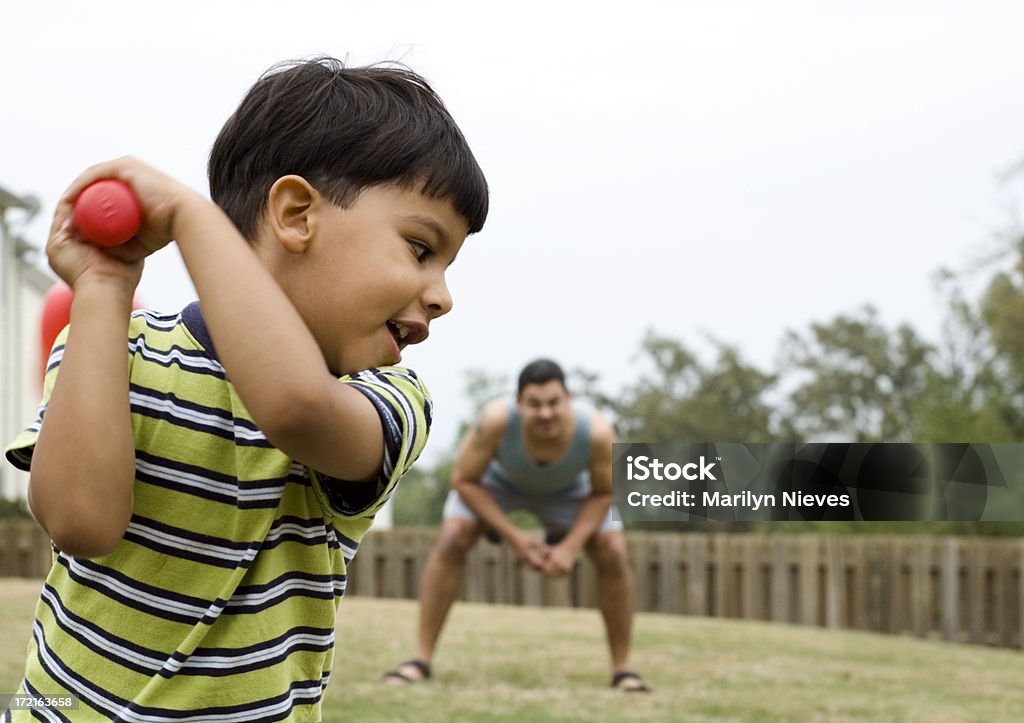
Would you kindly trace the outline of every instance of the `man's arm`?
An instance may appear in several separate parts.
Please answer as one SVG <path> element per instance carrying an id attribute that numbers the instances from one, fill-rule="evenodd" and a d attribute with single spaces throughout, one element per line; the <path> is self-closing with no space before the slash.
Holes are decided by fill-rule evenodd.
<path id="1" fill-rule="evenodd" d="M 591 459 L 589 471 L 592 489 L 590 497 L 583 502 L 575 521 L 563 540 L 553 547 L 544 569 L 545 574 L 552 576 L 568 574 L 572 569 L 577 555 L 603 521 L 612 503 L 612 445 L 614 441 L 614 431 L 611 425 L 595 410 L 591 420 Z"/>
<path id="2" fill-rule="evenodd" d="M 506 401 L 498 399 L 491 402 L 485 407 L 479 419 L 462 440 L 457 456 L 451 482 L 463 501 L 479 518 L 484 524 L 510 543 L 519 557 L 536 570 L 541 570 L 547 551 L 546 546 L 530 534 L 516 527 L 481 484 L 484 473 L 496 453 L 508 421 L 508 409 Z"/>

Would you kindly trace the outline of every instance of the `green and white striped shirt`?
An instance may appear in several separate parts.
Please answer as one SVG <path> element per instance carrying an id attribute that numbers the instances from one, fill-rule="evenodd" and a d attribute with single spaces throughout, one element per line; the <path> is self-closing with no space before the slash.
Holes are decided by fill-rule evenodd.
<path id="1" fill-rule="evenodd" d="M 216 356 L 196 303 L 175 315 L 135 312 L 129 330 L 131 416 L 136 446 L 136 475 L 133 515 L 123 539 L 110 555 L 81 560 L 55 549 L 55 561 L 42 591 L 33 626 L 22 693 L 78 696 L 80 709 L 72 713 L 74 721 L 115 720 L 142 723 L 193 721 L 320 721 L 320 700 L 333 668 L 336 614 L 345 590 L 347 567 L 371 521 L 425 445 L 431 418 L 430 395 L 413 372 L 395 366 L 372 369 L 340 379 L 365 394 L 377 408 L 384 429 L 385 457 L 376 486 L 333 484 L 272 447 L 248 415 Z M 65 330 L 51 353 L 39 418 L 7 449 L 7 458 L 21 469 L 28 467 L 63 352 Z M 29 719 L 30 711 L 12 711 L 13 720 Z M 48 711 L 49 720 L 68 720 L 57 711 Z"/>

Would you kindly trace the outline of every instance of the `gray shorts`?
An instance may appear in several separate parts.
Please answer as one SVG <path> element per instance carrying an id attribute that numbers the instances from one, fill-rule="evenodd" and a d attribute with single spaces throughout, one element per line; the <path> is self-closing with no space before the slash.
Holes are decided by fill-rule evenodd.
<path id="1" fill-rule="evenodd" d="M 548 495 L 524 495 L 505 485 L 484 480 L 483 486 L 505 514 L 518 510 L 528 511 L 537 517 L 544 529 L 549 541 L 559 539 L 566 534 L 575 522 L 582 504 L 591 494 L 589 487 L 579 488 L 567 492 Z M 476 515 L 463 501 L 456 490 L 452 489 L 448 494 L 443 510 L 443 519 L 458 518 L 480 522 Z M 624 527 L 613 505 L 595 532 L 621 531 Z"/>

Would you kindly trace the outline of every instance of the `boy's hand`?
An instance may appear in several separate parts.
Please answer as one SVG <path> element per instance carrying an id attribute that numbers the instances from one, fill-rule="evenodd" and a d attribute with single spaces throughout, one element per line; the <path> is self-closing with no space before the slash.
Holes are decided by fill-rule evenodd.
<path id="1" fill-rule="evenodd" d="M 133 293 L 141 277 L 144 259 L 131 260 L 116 257 L 112 249 L 104 249 L 89 243 L 75 230 L 72 218 L 73 204 L 63 196 L 58 203 L 46 248 L 49 264 L 59 277 L 73 289 L 90 280 L 123 282 L 124 289 L 129 295 Z"/>
<path id="2" fill-rule="evenodd" d="M 75 179 L 58 202 L 47 250 L 51 267 L 72 289 L 84 278 L 123 279 L 133 291 L 140 278 L 144 258 L 168 244 L 174 237 L 174 223 L 177 212 L 184 204 L 198 200 L 205 202 L 194 191 L 134 158 L 126 157 L 92 166 Z M 102 249 L 89 243 L 78 233 L 73 220 L 74 203 L 80 193 L 93 182 L 105 178 L 117 178 L 130 186 L 139 202 L 143 216 L 143 222 L 137 234 L 127 242 L 118 246 Z"/>

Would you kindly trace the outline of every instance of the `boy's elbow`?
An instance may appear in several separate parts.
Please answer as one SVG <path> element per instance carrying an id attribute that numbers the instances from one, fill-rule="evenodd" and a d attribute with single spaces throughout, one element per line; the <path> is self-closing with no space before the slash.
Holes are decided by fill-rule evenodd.
<path id="1" fill-rule="evenodd" d="M 108 526 L 93 524 L 88 524 L 82 521 L 66 520 L 59 523 L 43 524 L 44 528 L 55 546 L 66 554 L 81 558 L 96 558 L 111 554 L 123 538 L 124 530 L 118 531 Z"/>
<path id="2" fill-rule="evenodd" d="M 37 521 L 49 536 L 55 547 L 69 555 L 81 558 L 94 558 L 104 556 L 112 552 L 122 540 L 130 518 L 130 511 L 127 517 L 114 514 L 110 508 L 101 507 L 91 510 L 78 508 L 54 510 L 40 509 L 38 502 L 34 501 L 30 491 L 29 506 Z"/>

